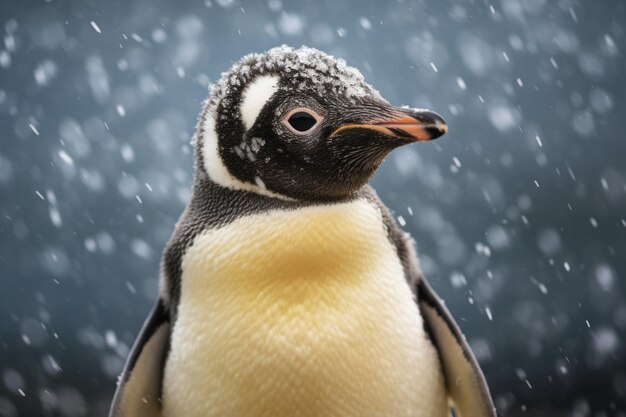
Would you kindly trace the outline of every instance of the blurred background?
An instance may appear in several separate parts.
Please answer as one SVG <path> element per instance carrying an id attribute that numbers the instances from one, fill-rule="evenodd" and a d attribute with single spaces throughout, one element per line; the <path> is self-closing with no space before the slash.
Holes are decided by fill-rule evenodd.
<path id="1" fill-rule="evenodd" d="M 626 59 L 626 1 L 528 0 L 280 1 L 207 0 L 181 1 L 1 1 L 0 7 L 0 416 L 104 416 L 130 345 L 155 298 L 160 254 L 190 194 L 193 166 L 191 136 L 209 84 L 244 54 L 283 44 L 312 46 L 348 60 L 392 103 L 431 108 L 445 116 L 451 131 L 441 140 L 398 149 L 386 161 L 372 183 L 417 243 L 425 273 L 457 318 L 484 369 L 501 416 L 626 416 L 626 285 L 621 278 L 626 274 Z"/>

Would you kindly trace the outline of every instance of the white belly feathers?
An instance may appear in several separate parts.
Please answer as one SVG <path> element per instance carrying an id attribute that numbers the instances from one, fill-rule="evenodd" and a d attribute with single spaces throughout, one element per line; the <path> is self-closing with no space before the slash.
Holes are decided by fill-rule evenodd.
<path id="1" fill-rule="evenodd" d="M 363 199 L 348 203 L 313 207 L 288 211 L 276 211 L 241 218 L 221 228 L 209 230 L 196 238 L 184 257 L 181 297 L 164 376 L 163 403 L 165 417 L 439 417 L 447 416 L 447 400 L 437 353 L 426 337 L 418 309 L 405 279 L 397 253 L 387 239 L 380 212 Z"/>

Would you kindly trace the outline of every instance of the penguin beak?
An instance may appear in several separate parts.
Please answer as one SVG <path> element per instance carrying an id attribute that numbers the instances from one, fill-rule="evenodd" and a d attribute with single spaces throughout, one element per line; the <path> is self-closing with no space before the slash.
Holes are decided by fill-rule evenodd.
<path id="1" fill-rule="evenodd" d="M 424 109 L 414 109 L 394 108 L 394 115 L 375 119 L 369 122 L 361 124 L 346 124 L 339 127 L 332 132 L 330 136 L 334 136 L 341 132 L 350 129 L 365 129 L 377 132 L 391 138 L 399 139 L 402 142 L 411 142 L 426 141 L 438 138 L 447 132 L 448 128 L 446 123 L 442 117 L 435 113 Z"/>

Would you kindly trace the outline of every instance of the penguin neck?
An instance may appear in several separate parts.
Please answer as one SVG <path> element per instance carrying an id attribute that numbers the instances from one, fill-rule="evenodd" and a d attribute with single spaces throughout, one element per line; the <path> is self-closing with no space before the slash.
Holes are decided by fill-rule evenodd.
<path id="1" fill-rule="evenodd" d="M 245 216 L 261 214 L 274 210 L 289 210 L 309 207 L 314 208 L 329 207 L 333 205 L 351 202 L 360 199 L 365 199 L 368 194 L 368 187 L 363 187 L 352 194 L 341 197 L 327 198 L 321 198 L 317 200 L 307 199 L 289 200 L 277 198 L 262 194 L 225 187 L 215 182 L 203 171 L 197 170 L 194 180 L 192 199 L 188 208 L 199 214 L 210 213 L 211 220 L 207 226 L 229 223 L 234 220 Z"/>
<path id="2" fill-rule="evenodd" d="M 283 209 L 287 210 L 293 208 L 303 206 L 306 202 L 276 198 L 259 193 L 226 187 L 213 181 L 205 173 L 197 174 L 194 182 L 192 198 L 189 205 L 190 209 L 195 211 L 199 214 L 208 212 L 212 223 L 208 225 L 228 223 L 233 220 L 246 216 L 274 210 Z"/>
<path id="3" fill-rule="evenodd" d="M 228 271 L 223 271 L 215 276 L 255 277 L 255 281 L 260 278 L 256 275 L 261 274 L 269 280 L 279 283 L 283 280 L 302 279 L 313 279 L 317 276 L 330 276 L 343 275 L 343 268 L 350 267 L 353 275 L 360 275 L 354 268 L 367 269 L 371 267 L 363 256 L 373 250 L 372 240 L 389 244 L 379 210 L 364 199 L 333 204 L 309 205 L 296 204 L 272 199 L 263 199 L 265 207 L 262 211 L 248 213 L 232 220 L 229 224 L 209 231 L 198 237 L 183 260 L 183 270 L 191 267 L 184 262 L 192 255 L 193 248 L 210 237 L 211 253 L 218 255 L 210 266 L 220 270 L 228 265 Z M 241 199 L 232 196 L 231 205 L 243 210 Z"/>

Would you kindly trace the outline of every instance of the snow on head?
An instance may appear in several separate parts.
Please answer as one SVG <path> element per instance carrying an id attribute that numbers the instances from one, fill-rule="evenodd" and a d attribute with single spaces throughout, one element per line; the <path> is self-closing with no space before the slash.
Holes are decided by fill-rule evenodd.
<path id="1" fill-rule="evenodd" d="M 270 74 L 278 74 L 281 79 L 281 86 L 294 89 L 311 88 L 320 94 L 332 93 L 351 98 L 363 97 L 368 95 L 381 98 L 378 91 L 365 82 L 363 75 L 355 68 L 347 65 L 345 60 L 337 58 L 313 48 L 303 46 L 297 49 L 284 45 L 273 49 L 261 54 L 254 53 L 245 56 L 228 71 L 223 73 L 220 80 L 211 88 L 209 105 L 215 106 L 235 88 L 240 88 L 259 75 Z"/>

